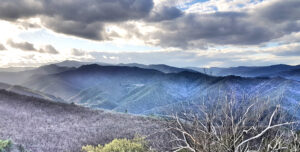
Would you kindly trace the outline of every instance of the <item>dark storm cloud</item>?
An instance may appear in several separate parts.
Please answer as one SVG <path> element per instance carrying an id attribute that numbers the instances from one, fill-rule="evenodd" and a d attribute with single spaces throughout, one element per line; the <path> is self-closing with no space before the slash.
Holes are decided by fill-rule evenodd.
<path id="1" fill-rule="evenodd" d="M 48 28 L 53 30 L 53 31 L 79 37 L 88 39 L 97 40 L 102 40 L 105 38 L 104 37 L 101 33 L 103 27 L 102 23 L 91 23 L 89 24 L 75 21 L 69 20 L 64 20 L 63 18 L 59 17 L 43 17 L 43 22 L 42 24 Z"/>
<path id="2" fill-rule="evenodd" d="M 9 39 L 7 42 L 7 44 L 14 48 L 15 48 L 26 51 L 38 51 L 33 47 L 35 46 L 31 43 L 27 42 L 19 42 L 19 43 L 12 41 L 14 40 Z"/>
<path id="3" fill-rule="evenodd" d="M 153 0 L 89 0 L 57 1 L 52 0 L 50 1 L 45 1 L 45 5 L 48 8 L 46 13 L 51 16 L 47 16 L 44 21 L 45 26 L 57 32 L 81 37 L 89 39 L 100 40 L 109 39 L 103 33 L 103 24 L 110 22 L 120 22 L 130 20 L 134 20 L 141 19 L 147 16 L 151 10 L 153 6 Z"/>
<path id="4" fill-rule="evenodd" d="M 40 2 L 41 1 L 27 0 L 0 0 L 0 18 L 7 20 L 16 20 L 20 18 L 25 18 L 35 16 L 41 13 L 42 13 L 42 6 Z"/>
<path id="5" fill-rule="evenodd" d="M 109 22 L 124 21 L 132 19 L 139 19 L 144 17 L 148 15 L 151 10 L 153 6 L 153 0 L 83 0 L 59 0 L 61 1 L 53 0 L 43 0 L 43 4 L 45 7 L 46 11 L 45 13 L 51 16 L 57 15 L 61 17 L 66 20 L 70 20 L 80 22 L 90 23 L 99 22 Z"/>
<path id="6" fill-rule="evenodd" d="M 291 33 L 300 31 L 300 21 L 299 23 L 300 15 L 300 0 L 289 0 L 285 1 L 275 0 L 269 4 L 243 12 L 219 12 L 204 14 L 195 13 L 193 14 L 187 14 L 176 19 L 164 22 L 160 25 L 161 30 L 153 34 L 152 38 L 159 40 L 158 45 L 166 47 L 195 48 L 203 47 L 208 44 L 227 45 L 257 45 L 283 36 Z"/>
<path id="7" fill-rule="evenodd" d="M 0 17 L 6 19 L 14 20 L 16 19 L 30 17 L 38 15 L 55 16 L 59 16 L 64 19 L 73 21 L 90 23 L 97 22 L 105 22 L 124 21 L 132 19 L 139 19 L 144 17 L 148 15 L 154 5 L 152 0 L 83 0 L 85 1 L 79 0 L 21 0 L 0 0 Z"/>
<path id="8" fill-rule="evenodd" d="M 257 45 L 277 39 L 289 34 L 300 31 L 300 0 L 273 0 L 238 12 L 191 13 L 184 13 L 176 7 L 158 5 L 154 8 L 153 0 L 55 0 L 0 0 L 0 18 L 7 20 L 14 21 L 21 18 L 38 17 L 41 19 L 41 23 L 46 27 L 56 32 L 93 40 L 109 40 L 113 37 L 121 37 L 118 33 L 108 34 L 104 26 L 110 23 L 119 25 L 123 25 L 127 32 L 143 40 L 148 43 L 164 47 L 193 48 L 205 48 L 210 45 Z M 150 32 L 145 35 L 141 34 L 138 28 L 127 28 L 127 21 L 135 21 L 146 22 L 149 26 L 154 26 L 159 30 L 155 32 Z"/>
<path id="9" fill-rule="evenodd" d="M 4 45 L 0 44 L 0 51 L 6 50 L 6 49 Z"/>
<path id="10" fill-rule="evenodd" d="M 61 33 L 72 35 L 89 39 L 102 40 L 106 38 L 101 34 L 103 29 L 103 24 L 108 23 L 112 23 L 125 21 L 132 20 L 138 20 L 144 18 L 149 14 L 152 9 L 154 4 L 152 0 L 83 0 L 36 0 L 0 0 L 0 18 L 8 20 L 15 20 L 21 18 L 26 18 L 35 16 L 39 16 L 42 20 L 42 24 L 48 28 L 56 32 Z"/>
<path id="11" fill-rule="evenodd" d="M 269 20 L 273 22 L 284 22 L 288 20 L 299 20 L 300 18 L 300 1 L 298 0 L 276 0 L 276 1 L 256 10 L 256 12 L 255 12 L 257 15 Z"/>
<path id="12" fill-rule="evenodd" d="M 171 20 L 179 17 L 183 15 L 183 12 L 177 8 L 176 7 L 162 6 L 160 7 L 159 7 L 151 13 L 151 14 L 148 19 L 146 19 L 147 21 L 154 22 L 158 22 L 166 20 Z"/>
<path id="13" fill-rule="evenodd" d="M 61 33 L 72 35 L 84 38 L 96 40 L 102 40 L 109 39 L 103 32 L 103 25 L 106 23 L 112 23 L 125 21 L 130 20 L 136 20 L 141 19 L 147 16 L 151 10 L 153 6 L 152 0 L 84 0 L 86 1 L 79 0 L 75 0 L 69 1 L 65 0 L 59 1 L 49 0 L 44 2 L 44 6 L 47 6 L 45 13 L 46 14 L 42 19 L 44 25 L 49 28 L 56 32 Z"/>
<path id="14" fill-rule="evenodd" d="M 255 23 L 246 19 L 250 16 L 245 13 L 228 12 L 224 13 L 220 12 L 219 13 L 207 14 L 203 15 L 195 14 L 189 14 L 174 21 L 164 22 L 161 27 L 163 30 L 153 35 L 155 39 L 160 39 L 160 45 L 168 47 L 172 46 L 184 48 L 191 47 L 197 47 L 201 46 L 206 43 L 221 44 L 234 44 L 241 45 L 256 44 L 270 40 L 274 35 L 274 33 L 264 26 Z"/>

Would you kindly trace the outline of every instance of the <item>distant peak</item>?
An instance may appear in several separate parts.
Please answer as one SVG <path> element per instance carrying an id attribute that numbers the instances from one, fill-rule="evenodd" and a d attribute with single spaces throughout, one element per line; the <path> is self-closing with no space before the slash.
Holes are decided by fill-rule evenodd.
<path id="1" fill-rule="evenodd" d="M 40 66 L 39 69 L 50 68 L 56 68 L 61 67 L 55 64 L 50 64 L 48 65 Z"/>

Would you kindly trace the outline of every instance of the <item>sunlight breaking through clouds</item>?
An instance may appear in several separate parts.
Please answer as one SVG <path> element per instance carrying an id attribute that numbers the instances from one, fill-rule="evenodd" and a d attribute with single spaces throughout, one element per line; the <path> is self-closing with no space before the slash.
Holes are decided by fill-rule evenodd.
<path id="1" fill-rule="evenodd" d="M 188 56 L 189 52 L 214 52 L 215 59 L 211 59 L 206 56 L 197 55 L 196 61 L 190 62 L 172 54 L 166 55 L 164 60 L 161 59 L 157 62 L 175 65 L 180 64 L 195 66 L 202 66 L 219 65 L 229 66 L 249 64 L 254 60 L 258 60 L 254 64 L 261 65 L 278 62 L 289 64 L 296 64 L 299 59 L 300 29 L 300 14 L 299 10 L 300 4 L 299 0 L 208 0 L 138 0 L 126 1 L 118 0 L 108 1 L 102 0 L 98 1 L 92 0 L 83 1 L 77 0 L 64 0 L 60 1 L 46 0 L 0 0 L 0 16 L 1 34 L 0 39 L 1 61 L 9 64 L 10 60 L 3 58 L 13 54 L 19 58 L 26 56 L 28 49 L 34 55 L 52 54 L 60 61 L 73 58 L 89 60 L 107 60 L 92 56 L 98 52 L 126 54 L 132 54 L 138 53 L 150 56 L 151 62 L 156 62 L 155 52 L 167 53 L 176 50 Z M 251 58 L 245 58 L 251 48 L 252 53 Z M 41 64 L 46 62 L 40 60 L 34 60 L 35 64 Z M 132 63 L 136 60 L 134 56 L 128 56 Z M 225 55 L 224 60 L 218 61 L 220 55 Z M 121 57 L 113 62 L 124 62 Z M 231 50 L 239 50 L 238 55 L 232 55 L 237 52 Z M 81 50 L 77 54 L 73 49 Z M 226 53 L 215 52 L 216 49 Z M 86 57 L 78 58 L 81 54 Z M 169 60 L 176 60 L 176 62 L 169 62 Z M 20 42 L 18 43 L 6 43 L 8 42 Z M 23 60 L 19 59 L 21 65 Z M 278 44 L 273 46 L 268 44 Z"/>

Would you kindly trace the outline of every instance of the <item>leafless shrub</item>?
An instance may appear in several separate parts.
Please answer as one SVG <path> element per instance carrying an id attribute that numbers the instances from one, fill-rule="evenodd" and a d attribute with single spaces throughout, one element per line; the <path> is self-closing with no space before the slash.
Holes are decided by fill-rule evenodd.
<path id="1" fill-rule="evenodd" d="M 272 105 L 270 101 L 263 102 L 256 98 L 247 100 L 237 101 L 234 97 L 225 96 L 225 97 L 215 102 L 211 101 L 205 102 L 197 106 L 198 112 L 185 111 L 185 112 L 175 114 L 169 124 L 166 130 L 171 131 L 173 140 L 169 141 L 176 144 L 171 150 L 177 152 L 177 151 L 206 152 L 248 152 L 253 151 L 270 152 L 281 151 L 279 152 L 291 151 L 296 152 L 300 150 L 299 146 L 300 142 L 297 132 L 296 132 L 298 121 L 287 114 L 279 104 Z"/>

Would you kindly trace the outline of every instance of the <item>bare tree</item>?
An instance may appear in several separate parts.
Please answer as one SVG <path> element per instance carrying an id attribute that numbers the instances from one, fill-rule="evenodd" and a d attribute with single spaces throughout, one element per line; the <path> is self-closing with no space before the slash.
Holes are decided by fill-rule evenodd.
<path id="1" fill-rule="evenodd" d="M 233 98 L 227 96 L 221 100 L 220 99 L 212 104 L 203 103 L 198 106 L 198 112 L 188 112 L 178 113 L 173 116 L 172 123 L 166 128 L 172 132 L 172 138 L 171 142 L 175 144 L 172 150 L 176 152 L 180 151 L 203 152 L 237 152 L 260 151 L 268 152 L 279 151 L 299 151 L 299 145 L 300 141 L 294 127 L 298 122 L 292 119 L 285 119 L 289 117 L 287 116 L 279 104 L 272 106 L 271 101 L 262 102 L 255 98 L 250 100 L 242 99 L 243 100 L 238 102 Z"/>

